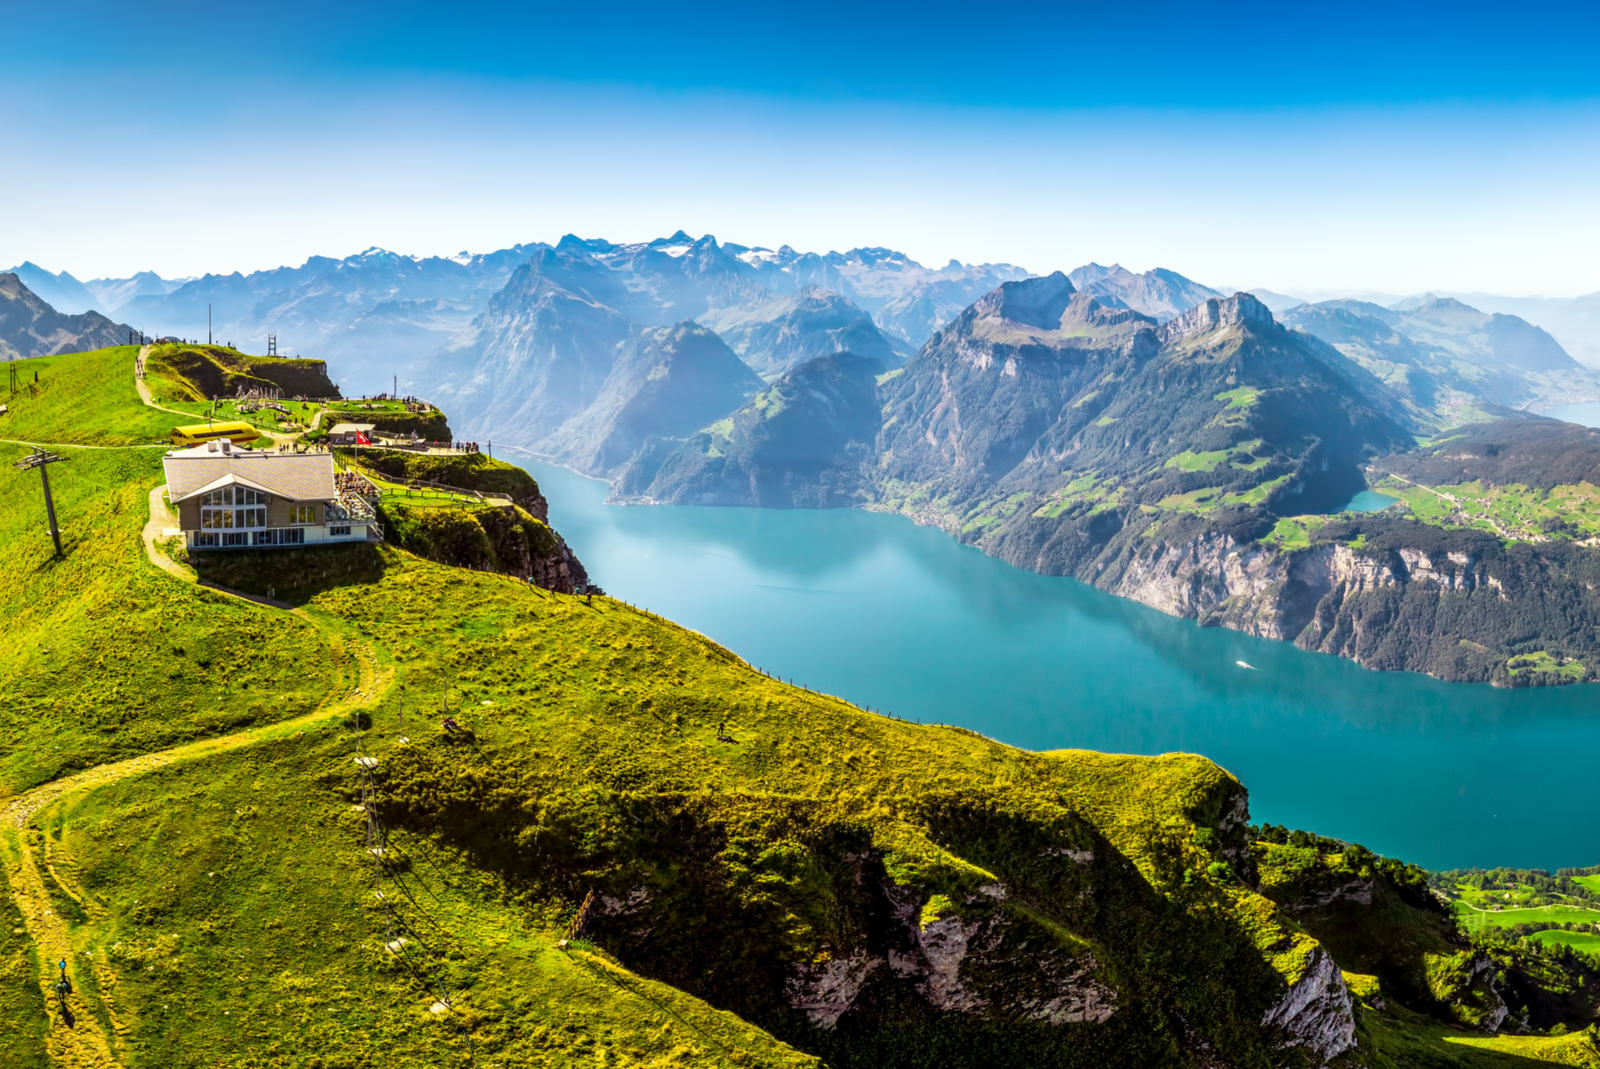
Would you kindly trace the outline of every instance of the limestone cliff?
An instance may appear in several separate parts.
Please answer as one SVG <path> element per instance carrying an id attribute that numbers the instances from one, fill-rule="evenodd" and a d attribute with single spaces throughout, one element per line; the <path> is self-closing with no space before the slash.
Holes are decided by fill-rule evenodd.
<path id="1" fill-rule="evenodd" d="M 1066 574 L 1170 614 L 1345 657 L 1376 669 L 1422 671 L 1445 679 L 1483 681 L 1509 686 L 1561 683 L 1595 677 L 1592 623 L 1600 623 L 1600 555 L 1594 548 L 1563 542 L 1506 546 L 1481 531 L 1449 531 L 1390 516 L 1352 517 L 1325 525 L 1312 545 L 1288 550 L 1261 538 L 1270 520 L 1241 511 L 1230 522 L 1162 521 L 1103 514 L 1088 522 L 1063 525 L 1021 524 L 980 545 L 1015 564 L 1048 574 Z"/>

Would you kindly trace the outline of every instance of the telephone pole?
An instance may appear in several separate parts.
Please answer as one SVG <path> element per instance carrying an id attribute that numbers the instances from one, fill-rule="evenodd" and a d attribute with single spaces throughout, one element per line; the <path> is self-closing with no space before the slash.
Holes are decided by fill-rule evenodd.
<path id="1" fill-rule="evenodd" d="M 64 557 L 47 471 L 47 465 L 65 459 L 60 456 L 34 446 L 33 453 L 15 464 L 17 470 L 24 471 L 34 468 L 40 470 L 50 532 L 53 540 L 57 558 Z"/>

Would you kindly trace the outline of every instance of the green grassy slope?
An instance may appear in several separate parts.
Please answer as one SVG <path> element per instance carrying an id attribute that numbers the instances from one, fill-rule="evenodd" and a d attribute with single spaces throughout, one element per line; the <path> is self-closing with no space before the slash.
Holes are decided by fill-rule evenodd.
<path id="1" fill-rule="evenodd" d="M 0 619 L 6 620 L 6 652 L 0 666 L 0 796 L 71 770 L 171 745 L 177 741 L 295 715 L 312 709 L 331 687 L 330 655 L 323 635 L 300 619 L 193 587 L 159 571 L 145 559 L 140 533 L 148 517 L 148 493 L 160 483 L 160 450 L 61 450 L 67 459 L 49 469 L 67 557 L 56 562 L 46 528 L 39 475 L 13 469 L 23 447 L 0 444 L 0 494 L 11 504 L 0 514 Z"/>
<path id="2" fill-rule="evenodd" d="M 498 576 L 460 573 L 391 551 L 380 582 L 328 591 L 309 603 L 395 658 L 397 683 L 375 715 L 387 802 L 415 899 L 397 907 L 426 936 L 426 913 L 463 943 L 444 963 L 472 1004 L 460 1011 L 483 1051 L 522 1057 L 525 1037 L 589 1000 L 559 985 L 589 983 L 553 946 L 589 882 L 605 891 L 651 866 L 670 896 L 673 868 L 647 843 L 605 845 L 607 826 L 630 810 L 643 822 L 712 820 L 702 831 L 743 825 L 748 835 L 788 812 L 793 866 L 824 854 L 794 810 L 883 856 L 884 869 L 902 883 L 937 887 L 954 900 L 997 877 L 936 842 L 972 835 L 1006 812 L 1020 847 L 1052 825 L 1083 838 L 1087 819 L 1107 837 L 1101 850 L 1133 861 L 1183 904 L 1176 906 L 1140 879 L 1122 890 L 1130 904 L 1172 925 L 1173 952 L 1208 950 L 1211 967 L 1163 980 L 1126 961 L 1129 993 L 1149 984 L 1204 1017 L 1206 1005 L 1251 991 L 1264 1000 L 1309 946 L 1273 921 L 1261 900 L 1231 883 L 1191 875 L 1208 854 L 1192 840 L 1196 820 L 1215 819 L 1228 777 L 1200 758 L 1135 759 L 1090 754 L 1028 755 L 958 731 L 896 723 L 766 679 L 700 637 L 614 603 L 543 594 Z M 367 889 L 350 741 L 326 730 L 264 750 L 180 767 L 98 792 L 72 811 L 62 845 L 103 922 L 86 921 L 78 944 L 114 975 L 117 1010 L 168 1064 L 239 1063 L 262 1039 L 247 1028 L 201 1023 L 226 1008 L 249 1019 L 318 1021 L 305 1040 L 333 1054 L 373 1040 L 427 1062 L 450 1043 L 417 1011 L 426 994 L 389 975 Z M 669 937 L 642 949 L 600 925 L 599 944 L 649 975 L 669 973 L 673 954 L 698 953 L 713 979 L 671 977 L 717 1006 L 732 1003 L 752 976 L 745 955 L 821 946 L 794 926 L 826 926 L 803 892 L 827 889 L 821 876 L 784 889 L 785 865 L 750 856 L 752 887 L 730 872 L 712 882 L 724 906 L 747 921 L 766 917 L 778 927 L 699 927 L 692 913 L 661 919 Z M 1103 1035 L 1173 1056 L 1175 1038 L 1144 1010 Z M 446 694 L 471 736 L 455 738 L 418 714 Z M 1199 1026 L 1246 1051 L 1260 1044 L 1225 1019 Z M 1001 870 L 1028 862 L 971 838 L 968 849 Z M 635 1006 L 617 1042 L 638 1047 L 649 1036 Z M 393 743 L 404 695 L 412 702 L 411 745 Z M 507 838 L 551 852 L 549 872 L 529 862 Z M 578 841 L 540 840 L 549 824 L 569 824 Z M 927 1041 L 941 1051 L 984 1041 L 964 1035 Z M 818 1046 L 822 1039 L 785 1020 L 769 1020 Z M 1217 908 L 1237 917 L 1219 928 L 1200 919 Z M 840 1064 L 858 1063 L 849 1042 L 833 1052 Z M 573 1042 L 593 1044 L 594 1030 L 581 1028 Z"/>
<path id="3" fill-rule="evenodd" d="M 0 437 L 25 441 L 123 446 L 167 441 L 176 417 L 139 404 L 133 383 L 138 346 L 121 346 L 97 351 L 20 360 L 4 366 L 16 369 L 22 387 L 14 395 L 8 391 L 9 371 L 0 380 L 0 401 L 11 410 L 0 418 Z M 32 381 L 37 372 L 37 387 Z"/>
<path id="4" fill-rule="evenodd" d="M 134 347 L 23 362 L 43 366 L 40 393 L 15 406 L 15 417 L 31 439 L 51 443 L 75 442 L 87 448 L 58 448 L 65 460 L 49 468 L 66 557 L 56 562 L 46 528 L 39 474 L 17 472 L 12 463 L 27 452 L 21 445 L 0 444 L 0 492 L 11 505 L 0 513 L 0 618 L 7 622 L 8 650 L 0 669 L 0 792 L 25 787 L 67 771 L 310 710 L 328 693 L 335 675 L 325 636 L 301 620 L 192 587 L 157 570 L 146 560 L 139 535 L 148 517 L 148 493 L 161 482 L 160 449 L 125 447 L 129 441 L 169 430 L 172 417 L 141 404 L 133 383 Z"/>
<path id="5" fill-rule="evenodd" d="M 1311 944 L 1212 860 L 1220 840 L 1196 829 L 1215 822 L 1232 781 L 1202 758 L 1023 753 L 961 731 L 891 721 L 764 678 L 701 637 L 610 601 L 544 594 L 498 576 L 458 572 L 385 549 L 381 576 L 312 597 L 312 617 L 393 658 L 394 684 L 371 710 L 366 746 L 380 761 L 379 807 L 391 829 L 386 883 L 393 915 L 373 896 L 350 719 L 119 782 L 69 802 L 40 820 L 66 887 L 88 903 L 72 934 L 86 1003 L 109 995 L 108 1029 L 121 1025 L 130 1065 L 361 1065 L 362 1052 L 381 1047 L 405 1065 L 458 1065 L 469 1042 L 480 1064 L 804 1064 L 774 1033 L 827 1056 L 831 1064 L 1086 1064 L 1134 1054 L 1141 1064 L 1182 1063 L 1184 1046 L 1159 1006 L 1170 999 L 1200 1035 L 1244 1064 L 1267 1064 L 1238 1011 L 1269 992 Z M 986 913 L 969 892 L 1002 879 L 1014 895 L 1008 915 L 1040 925 L 1034 937 L 1091 947 L 1116 983 L 1123 1019 L 1049 1036 L 1023 1021 L 985 1027 L 883 1014 L 879 1027 L 818 1034 L 756 996 L 769 957 L 849 945 L 852 903 L 828 868 L 865 849 L 900 886 L 920 888 L 925 924 L 942 911 Z M 1524 1054 L 1455 1043 L 1470 1034 L 1397 1010 L 1363 1011 L 1362 1027 L 1379 1065 L 1523 1065 Z M 587 890 L 623 897 L 641 885 L 661 904 L 644 936 L 625 918 L 591 918 L 595 950 L 564 954 L 556 945 Z M 1039 850 L 1050 841 L 1097 854 L 1092 910 L 1062 909 L 1060 867 Z M 447 697 L 465 732 L 442 732 L 434 703 Z M 440 988 L 454 993 L 449 1014 L 428 1012 Z M 403 960 L 381 948 L 399 935 L 412 940 Z M 736 1006 L 764 1032 L 713 1006 Z"/>
<path id="6" fill-rule="evenodd" d="M 393 926 L 372 894 L 371 859 L 361 852 L 363 820 L 347 793 L 352 754 L 350 724 L 343 721 L 250 749 L 112 785 L 59 811 L 45 827 L 75 858 L 76 887 L 105 919 L 78 926 L 79 987 L 93 987 L 124 1035 L 129 1065 L 189 1066 L 428 1065 L 714 1064 L 720 1050 L 744 1050 L 743 1065 L 802 1065 L 810 1063 L 748 1025 L 662 986 L 626 974 L 591 956 L 561 953 L 547 930 L 510 903 L 497 900 L 470 866 L 420 839 L 397 837 L 389 845 L 401 875 L 385 884 L 397 906 Z M 429 1012 L 438 995 L 434 975 L 453 996 L 450 1013 Z M 393 937 L 409 940 L 396 954 L 382 949 Z"/>
<path id="7" fill-rule="evenodd" d="M 956 728 L 911 726 L 766 678 L 706 638 L 617 602 L 553 594 L 506 577 L 430 563 L 392 547 L 255 555 L 239 581 L 264 586 L 300 568 L 296 613 L 225 598 L 154 569 L 138 539 L 160 452 L 75 450 L 56 470 L 68 556 L 53 563 L 36 514 L 17 507 L 0 515 L 0 612 L 16 655 L 0 663 L 1 729 L 0 796 L 81 767 L 83 778 L 6 801 L 0 858 L 11 896 L 0 916 L 0 1057 L 7 1064 L 288 1067 L 510 1065 L 875 1065 L 1295 1065 L 1308 1061 L 1260 1021 L 1319 951 L 1303 924 L 1252 888 L 1239 784 L 1203 757 L 1021 752 Z M 1469 1033 L 1373 1007 L 1359 1016 L 1375 1064 L 1518 1066 L 1539 1059 L 1586 1065 L 1587 1037 L 1537 1037 L 1528 1051 L 1462 1046 Z M 825 1003 L 856 962 L 866 972 L 855 1009 L 830 1031 L 795 1008 L 797 984 Z M 57 954 L 70 960 L 76 1028 L 43 1023 L 56 1006 L 40 982 Z M 364 808 L 354 734 L 377 763 L 371 809 Z M 369 853 L 369 813 L 388 831 L 381 857 Z M 24 504 L 28 488 L 4 465 L 0 487 Z M 160 748 L 163 753 L 114 768 L 104 762 Z M 439 703 L 447 701 L 459 728 L 441 727 Z"/>
<path id="8" fill-rule="evenodd" d="M 146 364 L 147 375 L 154 398 L 159 402 L 202 401 L 221 396 L 233 396 L 240 386 L 247 389 L 280 388 L 287 396 L 338 397 L 339 390 L 328 377 L 325 362 L 320 360 L 251 356 L 223 346 L 179 343 L 153 345 Z"/>

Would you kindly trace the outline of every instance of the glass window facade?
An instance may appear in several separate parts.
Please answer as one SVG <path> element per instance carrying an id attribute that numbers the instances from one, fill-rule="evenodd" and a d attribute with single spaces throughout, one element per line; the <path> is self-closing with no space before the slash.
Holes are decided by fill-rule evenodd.
<path id="1" fill-rule="evenodd" d="M 206 493 L 201 500 L 201 530 L 259 529 L 266 526 L 266 513 L 267 495 L 259 491 L 235 485 Z"/>

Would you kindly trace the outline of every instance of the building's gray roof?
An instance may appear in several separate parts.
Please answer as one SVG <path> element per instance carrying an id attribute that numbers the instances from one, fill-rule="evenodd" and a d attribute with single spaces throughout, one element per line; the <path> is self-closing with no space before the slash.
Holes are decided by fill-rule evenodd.
<path id="1" fill-rule="evenodd" d="M 372 431 L 375 425 L 368 423 L 341 423 L 333 426 L 328 433 L 332 435 L 357 433 L 355 432 L 367 433 Z"/>
<path id="2" fill-rule="evenodd" d="M 175 503 L 205 490 L 227 485 L 226 476 L 236 476 L 235 481 L 266 491 L 274 496 L 296 501 L 331 500 L 337 497 L 332 454 L 327 453 L 287 454 L 245 450 L 213 451 L 207 444 L 197 447 L 169 452 L 164 459 L 169 499 Z"/>

